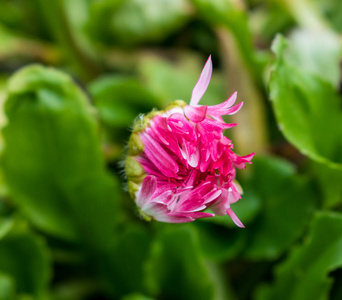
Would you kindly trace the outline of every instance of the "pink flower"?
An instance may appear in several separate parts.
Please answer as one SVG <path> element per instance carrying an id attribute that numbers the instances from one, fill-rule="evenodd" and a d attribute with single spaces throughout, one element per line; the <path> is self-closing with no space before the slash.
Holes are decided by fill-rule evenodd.
<path id="1" fill-rule="evenodd" d="M 223 135 L 223 131 L 237 124 L 227 124 L 223 121 L 222 116 L 235 114 L 242 106 L 242 102 L 234 106 L 237 94 L 236 92 L 224 102 L 214 106 L 198 105 L 209 84 L 212 72 L 211 56 L 209 57 L 193 90 L 189 105 L 182 101 L 176 101 L 163 112 L 153 112 L 141 119 L 135 126 L 130 148 L 130 153 L 139 165 L 142 170 L 132 176 L 132 172 L 127 176 L 133 188 L 133 194 L 140 213 L 147 219 L 154 219 L 158 221 L 176 223 L 191 222 L 198 218 L 211 217 L 218 215 L 229 215 L 238 227 L 245 227 L 232 210 L 230 206 L 241 198 L 242 191 L 239 185 L 235 180 L 236 168 L 243 169 L 246 163 L 250 163 L 254 153 L 244 156 L 239 156 L 234 153 L 232 141 Z M 203 212 L 209 208 L 211 212 Z"/>

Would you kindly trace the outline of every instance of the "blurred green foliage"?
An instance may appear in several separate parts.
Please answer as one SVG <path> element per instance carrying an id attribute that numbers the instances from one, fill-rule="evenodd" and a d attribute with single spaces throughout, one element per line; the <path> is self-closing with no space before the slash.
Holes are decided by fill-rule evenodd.
<path id="1" fill-rule="evenodd" d="M 213 0 L 0 0 L 0 300 L 91 300 L 98 299 L 147 300 L 201 299 L 205 300 L 330 299 L 342 299 L 342 248 L 341 79 L 341 54 L 342 6 L 338 0 Z M 252 166 L 237 176 L 244 190 L 243 198 L 233 205 L 234 210 L 245 225 L 245 229 L 236 228 L 228 216 L 198 220 L 190 224 L 166 224 L 141 220 L 125 189 L 125 182 L 120 162 L 124 157 L 131 124 L 139 114 L 166 107 L 172 100 L 181 99 L 188 102 L 204 62 L 210 53 L 213 59 L 214 73 L 209 87 L 201 102 L 210 105 L 219 104 L 238 88 L 238 98 L 245 103 L 242 111 L 231 118 L 242 131 L 227 130 L 241 155 L 256 150 L 244 141 L 255 140 L 258 148 Z"/>

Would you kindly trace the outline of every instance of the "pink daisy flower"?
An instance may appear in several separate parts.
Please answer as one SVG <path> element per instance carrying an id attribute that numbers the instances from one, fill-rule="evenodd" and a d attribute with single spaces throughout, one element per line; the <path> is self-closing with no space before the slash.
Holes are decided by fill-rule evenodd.
<path id="1" fill-rule="evenodd" d="M 242 106 L 242 102 L 234 106 L 237 96 L 236 92 L 224 102 L 214 106 L 198 105 L 209 84 L 212 72 L 212 66 L 211 57 L 209 57 L 193 90 L 189 105 L 182 101 L 177 100 L 164 111 L 154 112 L 140 118 L 134 127 L 129 146 L 129 160 L 126 160 L 126 171 L 129 182 L 129 189 L 142 216 L 149 220 L 153 219 L 163 222 L 177 223 L 190 222 L 196 219 L 218 215 L 227 215 L 240 227 L 245 227 L 232 210 L 231 205 L 241 198 L 242 191 L 239 185 L 235 180 L 236 174 L 236 168 L 243 169 L 246 163 L 250 163 L 254 153 L 244 156 L 239 156 L 234 153 L 232 141 L 223 135 L 223 131 L 236 125 L 223 122 L 222 116 L 235 114 Z"/>

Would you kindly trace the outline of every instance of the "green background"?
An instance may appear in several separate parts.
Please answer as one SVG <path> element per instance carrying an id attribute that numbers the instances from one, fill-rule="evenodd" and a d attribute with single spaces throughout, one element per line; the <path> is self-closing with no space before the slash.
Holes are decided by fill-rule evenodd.
<path id="1" fill-rule="evenodd" d="M 342 4 L 337 0 L 16 0 L 0 0 L 0 300 L 191 300 L 305 300 L 342 299 L 342 129 L 341 62 Z M 224 102 L 234 91 L 238 91 L 238 102 L 245 101 L 242 111 L 226 120 L 239 125 L 225 133 L 232 140 L 239 155 L 256 152 L 252 165 L 237 174 L 244 191 L 242 199 L 231 206 L 247 228 L 237 228 L 228 216 L 199 220 L 189 224 L 170 224 L 142 221 L 126 190 L 122 165 L 132 124 L 139 114 L 163 108 L 178 98 L 187 102 L 208 55 L 212 55 L 214 70 L 212 80 L 200 104 L 213 105 Z"/>

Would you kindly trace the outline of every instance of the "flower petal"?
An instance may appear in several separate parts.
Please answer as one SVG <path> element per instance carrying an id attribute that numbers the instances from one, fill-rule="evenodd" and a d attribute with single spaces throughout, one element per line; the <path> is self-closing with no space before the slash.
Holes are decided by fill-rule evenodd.
<path id="1" fill-rule="evenodd" d="M 162 215 L 158 215 L 154 217 L 157 221 L 169 223 L 185 223 L 194 221 L 194 219 L 190 217 L 186 216 L 182 215 L 184 214 L 179 214 L 169 213 L 171 214 Z"/>
<path id="2" fill-rule="evenodd" d="M 173 134 L 181 134 L 185 139 L 189 140 L 197 136 L 194 134 L 194 130 L 193 126 L 195 126 L 187 120 L 184 115 L 179 113 L 177 113 L 170 115 L 167 119 L 167 123 Z"/>
<path id="3" fill-rule="evenodd" d="M 230 107 L 236 102 L 237 96 L 237 92 L 234 92 L 227 100 L 219 104 L 213 106 L 209 106 L 208 109 L 208 113 L 212 111 L 214 111 L 218 109 L 226 109 Z"/>
<path id="4" fill-rule="evenodd" d="M 235 167 L 239 169 L 243 169 L 245 168 L 245 164 L 247 163 L 251 164 L 251 161 L 255 153 L 252 153 L 245 156 L 236 156 L 236 159 L 234 163 Z"/>
<path id="5" fill-rule="evenodd" d="M 157 187 L 157 181 L 155 176 L 150 175 L 145 177 L 142 183 L 141 189 L 138 192 L 136 196 L 136 204 L 141 208 L 150 200 Z"/>
<path id="6" fill-rule="evenodd" d="M 207 207 L 204 205 L 203 206 L 204 199 L 198 194 L 194 195 L 189 199 L 187 199 L 181 203 L 180 202 L 178 203 L 177 204 L 174 209 L 178 212 L 193 212 L 201 210 L 203 210 Z"/>
<path id="7" fill-rule="evenodd" d="M 192 122 L 197 123 L 198 123 L 204 120 L 206 116 L 207 108 L 207 106 L 185 106 L 184 108 L 184 112 L 187 118 L 191 120 Z"/>
<path id="8" fill-rule="evenodd" d="M 229 216 L 238 227 L 245 228 L 245 226 L 243 224 L 236 215 L 230 207 L 228 210 L 227 208 L 227 213 Z"/>
<path id="9" fill-rule="evenodd" d="M 211 55 L 210 55 L 204 67 L 196 84 L 192 92 L 192 95 L 190 101 L 190 106 L 194 106 L 197 105 L 204 94 L 209 84 L 211 78 L 212 72 L 212 66 Z"/>
<path id="10" fill-rule="evenodd" d="M 226 115 L 232 115 L 236 113 L 240 110 L 243 105 L 243 102 L 240 103 L 228 109 L 223 108 L 212 110 L 210 110 L 210 114 L 208 111 L 208 115 L 213 116 L 211 117 L 216 117 Z"/>
<path id="11" fill-rule="evenodd" d="M 161 203 L 156 203 L 152 202 L 148 204 L 141 210 L 145 213 L 150 216 L 154 217 L 158 215 L 166 214 L 170 213 L 170 211 L 165 204 Z"/>
<path id="12" fill-rule="evenodd" d="M 178 164 L 174 161 L 158 142 L 154 140 L 146 129 L 146 132 L 140 135 L 141 139 L 145 146 L 145 154 L 165 176 L 170 177 L 174 176 L 178 172 L 179 168 Z"/>
<path id="13" fill-rule="evenodd" d="M 212 201 L 216 200 L 222 193 L 222 191 L 220 190 L 215 190 L 210 192 L 206 195 L 205 196 L 205 200 L 204 204 L 207 204 L 211 202 Z"/>
<path id="14" fill-rule="evenodd" d="M 221 189 L 222 193 L 219 197 L 210 207 L 211 210 L 217 215 L 222 216 L 227 214 L 227 210 L 230 208 L 230 204 L 228 200 L 228 191 L 225 189 L 223 188 Z"/>

